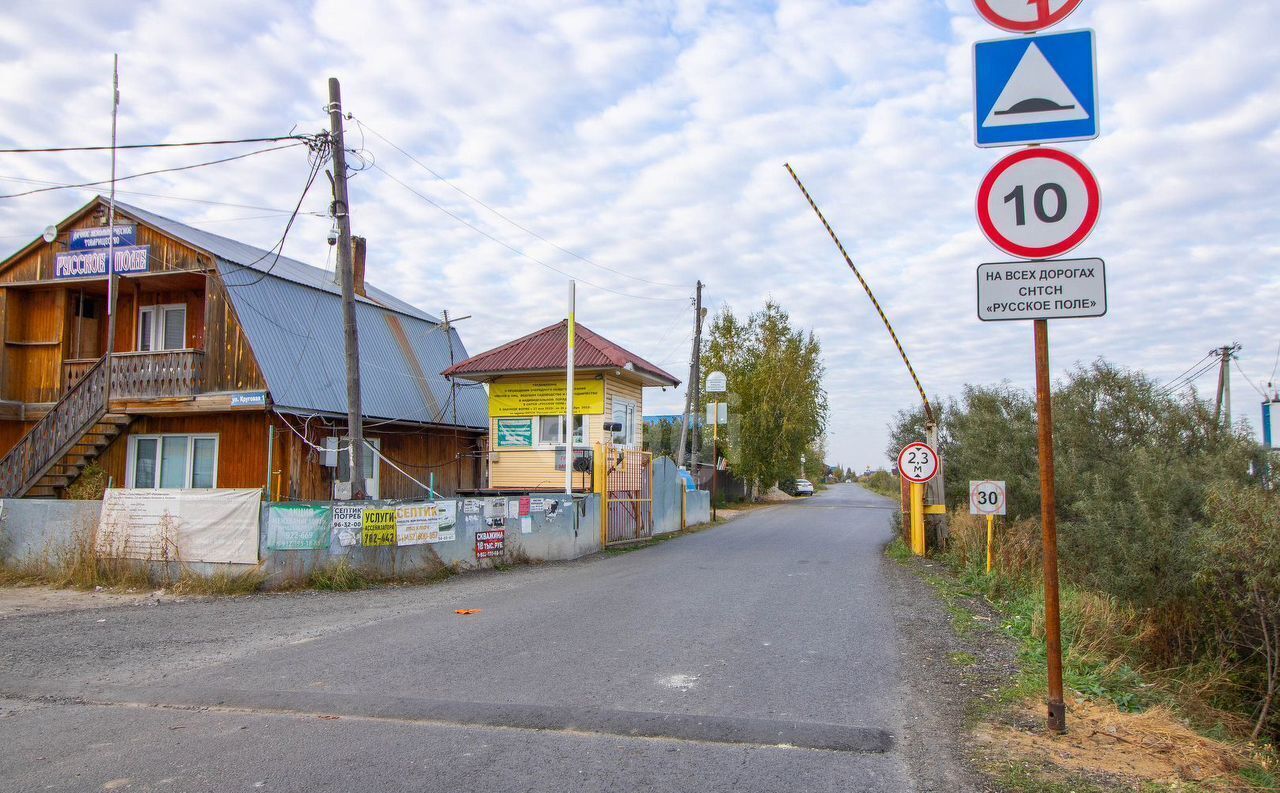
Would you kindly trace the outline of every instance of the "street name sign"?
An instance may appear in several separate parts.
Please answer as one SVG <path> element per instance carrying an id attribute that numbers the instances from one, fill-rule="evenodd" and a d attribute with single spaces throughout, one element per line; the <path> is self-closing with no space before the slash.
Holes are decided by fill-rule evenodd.
<path id="1" fill-rule="evenodd" d="M 1083 0 L 974 0 L 976 10 L 987 22 L 1001 29 L 1017 33 L 1032 33 L 1049 27 L 1060 22 L 1077 9 Z"/>
<path id="2" fill-rule="evenodd" d="M 975 142 L 980 148 L 1094 139 L 1099 136 L 1095 38 L 1092 29 L 1061 33 L 975 42 L 973 52 L 975 115 Z"/>
<path id="3" fill-rule="evenodd" d="M 901 476 L 912 483 L 923 484 L 931 480 L 938 472 L 938 457 L 935 451 L 925 443 L 919 442 L 912 442 L 905 446 L 900 452 L 898 459 L 898 469 Z"/>
<path id="4" fill-rule="evenodd" d="M 987 480 L 980 481 L 970 481 L 970 513 L 974 515 L 1006 515 L 1006 485 L 1005 481 Z"/>
<path id="5" fill-rule="evenodd" d="M 976 209 L 980 228 L 994 245 L 1009 254 L 1026 259 L 1052 258 L 1066 253 L 1081 243 L 1092 231 L 1099 215 L 1101 199 L 1097 180 L 1083 162 L 1062 150 L 1038 147 L 1021 150 L 1004 158 L 989 171 L 979 187 Z"/>
<path id="6" fill-rule="evenodd" d="M 1107 311 L 1105 264 L 1101 258 L 1022 262 L 983 263 L 977 267 L 977 312 L 980 320 L 992 321 L 1081 318 L 1104 316 Z"/>

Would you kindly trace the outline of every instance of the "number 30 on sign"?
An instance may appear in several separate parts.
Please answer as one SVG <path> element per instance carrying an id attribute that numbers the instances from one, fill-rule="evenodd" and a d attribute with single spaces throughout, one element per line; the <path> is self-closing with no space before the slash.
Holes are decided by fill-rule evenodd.
<path id="1" fill-rule="evenodd" d="M 910 482 L 921 484 L 926 483 L 936 476 L 939 466 L 939 461 L 936 452 L 927 444 L 919 442 L 913 442 L 904 447 L 901 451 L 898 458 L 898 469 L 901 476 Z"/>

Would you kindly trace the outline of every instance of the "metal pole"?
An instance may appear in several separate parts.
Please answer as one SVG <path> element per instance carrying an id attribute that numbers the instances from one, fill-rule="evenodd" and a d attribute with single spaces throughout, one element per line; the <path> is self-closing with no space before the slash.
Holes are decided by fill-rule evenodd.
<path id="1" fill-rule="evenodd" d="M 574 378 L 575 354 L 575 281 L 570 280 L 568 292 L 566 367 L 566 405 L 564 438 L 565 436 L 565 493 L 572 497 L 573 489 L 572 484 L 573 464 Z"/>
<path id="2" fill-rule="evenodd" d="M 1045 608 L 1046 649 L 1048 664 L 1048 699 L 1047 728 L 1053 732 L 1062 733 L 1066 731 L 1060 627 L 1054 468 L 1052 429 L 1051 386 L 1049 370 L 1048 331 L 1046 320 L 1034 320 L 1034 354 L 1035 358 L 1041 499 Z"/>
<path id="3" fill-rule="evenodd" d="M 712 460 L 711 467 L 712 484 L 711 493 L 712 520 L 715 521 L 717 516 L 717 507 L 716 503 L 718 490 L 718 432 L 719 416 L 718 407 L 719 403 L 718 400 L 712 402 L 713 408 L 713 443 L 711 456 Z"/>
<path id="4" fill-rule="evenodd" d="M 266 490 L 266 501 L 272 502 L 271 482 L 273 463 L 273 457 L 275 434 L 275 426 L 269 423 L 267 458 L 266 481 L 265 492 Z"/>
<path id="5" fill-rule="evenodd" d="M 924 524 L 924 497 L 925 485 L 913 481 L 910 485 L 910 519 L 911 523 L 910 536 L 912 550 L 915 555 L 924 556 L 926 552 Z"/>
<path id="6" fill-rule="evenodd" d="M 994 520 L 994 515 L 987 515 L 987 536 L 986 559 L 986 573 L 991 574 L 993 563 Z"/>
<path id="7" fill-rule="evenodd" d="M 104 389 L 104 401 L 106 408 L 110 409 L 112 370 L 112 352 L 114 348 L 116 320 L 115 300 L 116 296 L 114 262 L 115 188 L 117 156 L 117 124 L 119 100 L 118 77 L 118 54 L 113 54 L 111 179 L 108 209 L 108 253 L 106 265 L 107 273 L 107 294 L 108 334 L 105 365 L 106 371 L 106 381 Z"/>
<path id="8" fill-rule="evenodd" d="M 342 296 L 344 341 L 347 375 L 348 426 L 351 498 L 365 497 L 364 455 L 357 327 L 355 307 L 353 262 L 343 125 L 339 82 L 337 78 L 328 78 L 329 100 L 328 108 L 331 125 L 331 152 L 333 160 L 333 182 L 334 192 L 333 213 L 339 234 L 336 255 L 338 272 L 340 276 Z"/>

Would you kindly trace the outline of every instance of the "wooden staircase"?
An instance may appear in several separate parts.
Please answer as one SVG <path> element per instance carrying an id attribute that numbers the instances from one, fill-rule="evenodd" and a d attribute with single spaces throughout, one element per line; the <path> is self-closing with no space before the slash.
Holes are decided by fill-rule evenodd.
<path id="1" fill-rule="evenodd" d="M 99 457 L 128 426 L 134 417 L 125 414 L 107 413 L 84 434 L 78 442 L 33 485 L 25 496 L 33 498 L 57 498 L 66 487 L 76 480 L 87 465 Z"/>
<path id="2" fill-rule="evenodd" d="M 42 483 L 46 489 L 40 495 L 56 494 L 57 489 L 70 483 L 88 461 L 98 455 L 130 423 L 127 416 L 118 416 L 108 419 L 107 400 L 108 373 L 107 360 L 106 355 L 84 373 L 46 415 L 29 430 L 0 461 L 0 498 L 14 498 L 37 494 L 30 491 Z"/>

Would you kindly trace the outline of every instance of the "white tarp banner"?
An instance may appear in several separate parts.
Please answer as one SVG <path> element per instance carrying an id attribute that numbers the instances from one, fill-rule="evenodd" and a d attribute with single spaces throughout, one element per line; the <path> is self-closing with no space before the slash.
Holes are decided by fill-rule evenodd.
<path id="1" fill-rule="evenodd" d="M 96 540 L 99 553 L 124 558 L 194 562 L 256 564 L 258 560 L 259 516 L 262 489 L 106 489 Z"/>

